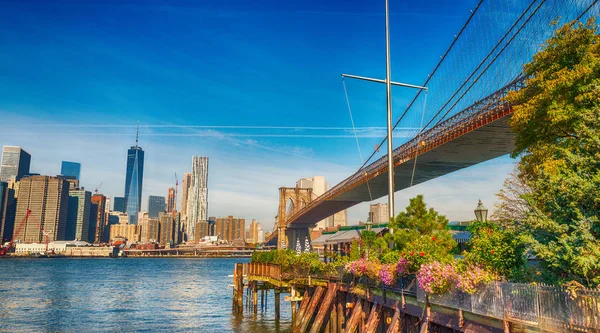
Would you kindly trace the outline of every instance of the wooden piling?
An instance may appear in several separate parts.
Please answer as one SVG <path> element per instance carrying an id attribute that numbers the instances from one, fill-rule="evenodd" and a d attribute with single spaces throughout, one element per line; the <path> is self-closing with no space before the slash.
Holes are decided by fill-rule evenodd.
<path id="1" fill-rule="evenodd" d="M 253 287 L 253 311 L 256 315 L 258 308 L 258 295 L 257 284 L 255 283 Z"/>
<path id="2" fill-rule="evenodd" d="M 262 290 L 261 291 L 261 297 L 260 301 L 261 307 L 261 311 L 264 311 L 264 303 L 265 305 L 264 300 L 265 295 L 264 292 L 266 291 Z"/>
<path id="3" fill-rule="evenodd" d="M 281 296 L 280 290 L 276 289 L 274 291 L 275 315 L 275 319 L 276 321 L 280 320 L 280 300 L 281 302 L 280 294 Z"/>
<path id="4" fill-rule="evenodd" d="M 292 298 L 291 304 L 292 320 L 292 327 L 294 327 L 297 323 L 297 314 L 296 301 L 293 301 L 293 300 L 296 295 L 296 290 L 294 286 L 292 286 L 291 289 L 290 293 L 290 297 Z M 307 296 L 307 293 L 309 292 L 305 292 L 305 296 Z M 303 304 L 304 302 L 304 298 L 302 302 Z"/>
<path id="5" fill-rule="evenodd" d="M 234 271 L 234 308 L 238 311 L 243 311 L 243 290 L 244 286 L 243 281 L 243 263 L 236 263 Z"/>
<path id="6" fill-rule="evenodd" d="M 401 332 L 401 313 L 398 308 L 396 308 L 392 320 L 391 324 L 389 325 L 386 333 L 396 333 Z"/>

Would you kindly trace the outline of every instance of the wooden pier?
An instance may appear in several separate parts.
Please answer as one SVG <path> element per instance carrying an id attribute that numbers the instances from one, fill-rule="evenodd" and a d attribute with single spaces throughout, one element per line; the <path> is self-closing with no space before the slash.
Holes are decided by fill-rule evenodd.
<path id="1" fill-rule="evenodd" d="M 500 319 L 498 315 L 484 315 L 480 313 L 465 311 L 459 307 L 447 306 L 434 302 L 416 288 L 416 280 L 408 281 L 400 288 L 390 288 L 379 285 L 370 285 L 365 281 L 345 280 L 341 272 L 309 274 L 307 270 L 295 269 L 283 271 L 279 265 L 257 263 L 237 264 L 234 269 L 233 302 L 234 311 L 244 311 L 244 289 L 246 296 L 246 305 L 256 313 L 259 305 L 259 294 L 261 309 L 266 306 L 265 298 L 272 292 L 274 299 L 275 320 L 280 319 L 281 293 L 287 293 L 291 295 L 285 299 L 291 307 L 293 333 L 302 332 L 352 333 L 356 332 L 383 333 L 401 332 L 412 333 L 443 332 L 480 332 L 484 333 L 533 332 L 600 332 L 593 327 L 580 327 L 571 323 L 570 327 L 524 320 L 507 312 Z"/>

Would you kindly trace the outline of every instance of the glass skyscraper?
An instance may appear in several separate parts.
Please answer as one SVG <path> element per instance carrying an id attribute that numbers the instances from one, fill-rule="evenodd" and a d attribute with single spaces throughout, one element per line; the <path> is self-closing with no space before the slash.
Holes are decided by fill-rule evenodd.
<path id="1" fill-rule="evenodd" d="M 208 216 L 208 157 L 198 156 L 192 156 L 192 171 L 191 184 L 188 195 L 188 205 L 187 210 L 188 218 L 186 227 L 186 231 L 188 236 L 188 241 L 193 241 L 195 237 L 195 229 L 196 223 L 207 220 Z"/>
<path id="2" fill-rule="evenodd" d="M 132 146 L 128 151 L 127 158 L 126 181 L 125 186 L 125 195 L 126 211 L 128 215 L 130 224 L 137 224 L 138 214 L 140 210 L 141 206 L 144 159 L 144 152 L 141 147 L 138 146 L 136 138 L 136 146 Z"/>
<path id="3" fill-rule="evenodd" d="M 125 198 L 123 197 L 114 197 L 113 200 L 113 211 L 125 213 L 126 211 L 126 207 Z"/>
<path id="4" fill-rule="evenodd" d="M 75 177 L 75 179 L 80 180 L 80 176 L 81 164 L 76 162 L 62 161 L 61 170 L 61 175 L 66 176 Z"/>
<path id="5" fill-rule="evenodd" d="M 156 218 L 160 215 L 158 214 L 165 211 L 165 197 L 159 196 L 154 196 L 150 195 L 148 199 L 148 213 L 150 218 Z"/>

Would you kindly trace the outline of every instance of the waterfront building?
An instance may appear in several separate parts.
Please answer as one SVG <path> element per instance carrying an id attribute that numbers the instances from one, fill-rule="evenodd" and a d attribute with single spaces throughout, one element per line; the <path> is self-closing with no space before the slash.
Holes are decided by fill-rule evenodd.
<path id="1" fill-rule="evenodd" d="M 140 231 L 140 226 L 133 224 L 125 223 L 123 224 L 118 224 L 110 225 L 110 238 L 109 236 L 111 242 L 118 238 L 124 238 L 128 240 L 128 242 L 134 243 L 139 241 Z M 124 217 L 128 218 L 127 216 Z"/>
<path id="2" fill-rule="evenodd" d="M 167 204 L 167 212 L 170 213 L 174 211 L 176 211 L 176 203 L 175 192 L 175 188 L 172 187 L 168 189 Z"/>
<path id="3" fill-rule="evenodd" d="M 208 214 L 208 157 L 198 156 L 192 156 L 192 168 L 191 183 L 188 194 L 187 223 L 186 230 L 188 234 L 188 241 L 193 241 L 195 236 L 195 226 L 197 222 L 207 220 Z"/>
<path id="4" fill-rule="evenodd" d="M 104 238 L 103 234 L 105 230 L 108 223 L 107 218 L 107 206 L 109 203 L 109 199 L 101 194 L 94 194 L 91 198 L 92 207 L 90 213 L 90 230 L 94 230 L 94 233 L 88 237 L 89 241 L 95 243 L 101 243 Z"/>
<path id="5" fill-rule="evenodd" d="M 75 240 L 88 241 L 89 232 L 91 197 L 91 192 L 81 189 L 70 189 L 69 194 L 67 222 L 66 233 L 65 238 L 68 240 Z"/>
<path id="6" fill-rule="evenodd" d="M 82 241 L 74 241 L 53 241 L 48 243 L 48 250 L 58 254 L 69 256 L 101 257 L 107 257 L 115 255 L 113 247 L 104 247 L 92 246 L 90 243 Z M 25 256 L 32 254 L 44 252 L 46 248 L 46 243 L 17 243 L 15 246 L 15 254 Z"/>
<path id="7" fill-rule="evenodd" d="M 144 151 L 138 144 L 138 136 L 136 133 L 136 145 L 131 147 L 128 151 L 127 158 L 126 178 L 125 187 L 125 199 L 126 211 L 129 216 L 131 225 L 137 223 L 137 214 L 141 209 L 141 204 L 143 180 L 144 160 Z"/>
<path id="8" fill-rule="evenodd" d="M 8 183 L 0 181 L 0 245 L 11 240 L 13 233 L 15 222 L 16 205 L 15 194 L 15 190 L 9 188 Z"/>
<path id="9" fill-rule="evenodd" d="M 388 203 L 378 203 L 376 204 L 371 204 L 370 207 L 370 212 L 369 216 L 371 217 L 371 222 L 374 224 L 379 224 L 388 223 L 389 221 Z"/>
<path id="10" fill-rule="evenodd" d="M 75 179 L 80 180 L 81 163 L 76 162 L 62 161 L 61 168 L 61 175 L 64 176 L 74 177 Z"/>
<path id="11" fill-rule="evenodd" d="M 231 242 L 238 240 L 244 240 L 245 232 L 245 219 L 241 218 L 235 218 L 232 216 L 221 218 L 217 218 L 216 221 L 214 235 L 219 237 L 219 239 L 224 240 Z"/>
<path id="12" fill-rule="evenodd" d="M 188 221 L 187 220 L 187 214 L 188 196 L 191 183 L 191 179 L 192 175 L 190 172 L 185 172 L 183 176 L 182 182 L 181 195 L 180 193 L 181 199 L 181 208 L 182 220 Z"/>
<path id="13" fill-rule="evenodd" d="M 88 241 L 91 243 L 95 243 L 96 233 L 99 228 L 101 229 L 102 227 L 97 225 L 97 217 L 99 206 L 97 203 L 91 202 L 90 205 L 90 210 L 88 228 Z"/>
<path id="14" fill-rule="evenodd" d="M 165 197 L 160 196 L 156 196 L 150 195 L 148 198 L 148 211 L 149 217 L 154 218 L 158 218 L 159 214 L 165 211 Z"/>
<path id="15" fill-rule="evenodd" d="M 203 240 L 205 236 L 210 236 L 209 228 L 209 224 L 208 221 L 200 221 L 196 223 L 195 234 L 195 238 L 196 242 L 200 242 L 200 240 Z"/>
<path id="16" fill-rule="evenodd" d="M 159 231 L 160 233 L 159 242 L 162 244 L 170 244 L 172 245 L 180 243 L 180 235 L 179 231 L 180 227 L 180 214 L 176 212 L 172 213 L 162 213 L 159 215 L 160 223 Z"/>
<path id="17" fill-rule="evenodd" d="M 159 241 L 160 233 L 160 219 L 156 218 L 145 218 L 140 226 L 141 229 L 140 234 L 140 243 L 155 243 Z"/>
<path id="18" fill-rule="evenodd" d="M 44 237 L 40 229 L 40 224 L 44 231 L 48 233 L 49 240 L 64 240 L 66 232 L 68 210 L 69 194 L 68 184 L 63 178 L 48 176 L 29 176 L 20 180 L 19 198 L 17 201 L 17 205 L 15 221 L 22 221 L 29 209 L 31 212 L 30 217 L 18 236 L 14 235 L 19 240 L 25 242 L 40 242 L 44 241 Z"/>
<path id="19" fill-rule="evenodd" d="M 113 200 L 113 211 L 125 213 L 126 211 L 126 202 L 124 197 L 114 197 Z"/>
<path id="20" fill-rule="evenodd" d="M 31 155 L 24 150 L 17 146 L 3 146 L 0 168 L 0 181 L 8 182 L 11 181 L 11 177 L 15 177 L 16 181 L 18 181 L 23 177 L 29 174 L 30 170 Z"/>
<path id="21" fill-rule="evenodd" d="M 258 222 L 254 219 L 253 219 L 250 225 L 249 230 L 249 234 L 246 240 L 250 243 L 257 244 L 264 242 L 263 241 L 259 236 L 262 231 L 262 226 L 260 222 Z"/>

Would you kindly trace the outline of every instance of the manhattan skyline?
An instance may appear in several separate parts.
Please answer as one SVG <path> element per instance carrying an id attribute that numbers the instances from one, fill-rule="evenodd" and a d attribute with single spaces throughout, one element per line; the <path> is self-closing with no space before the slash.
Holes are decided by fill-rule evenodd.
<path id="1" fill-rule="evenodd" d="M 0 42 L 18 52 L 0 56 L 4 60 L 0 80 L 0 114 L 10 127 L 0 133 L 0 145 L 18 145 L 32 154 L 31 173 L 60 174 L 60 160 L 81 162 L 82 185 L 91 190 L 103 182 L 102 192 L 111 197 L 122 196 L 125 179 L 124 152 L 134 140 L 136 122 L 140 120 L 140 139 L 145 152 L 142 209 L 147 210 L 147 195 L 163 195 L 175 184 L 174 173 L 190 172 L 189 157 L 197 155 L 211 157 L 209 215 L 256 218 L 270 231 L 276 214 L 279 186 L 294 186 L 296 180 L 321 174 L 333 186 L 357 170 L 361 162 L 352 133 L 340 78 L 342 72 L 384 77 L 384 45 L 381 3 L 348 2 L 344 4 L 309 2 L 272 3 L 257 5 L 269 8 L 251 8 L 243 2 L 229 3 L 227 11 L 218 4 L 197 5 L 186 1 L 174 6 L 153 5 L 146 7 L 108 3 L 40 5 L 34 10 L 23 11 L 23 4 L 11 3 L 3 6 L 7 20 L 0 24 Z M 435 9 L 423 4 L 407 8 L 398 3 L 392 5 L 392 76 L 399 81 L 422 83 L 465 20 L 476 1 L 458 4 L 442 3 Z M 505 175 L 512 170 L 512 159 L 502 157 L 395 194 L 397 211 L 407 205 L 409 197 L 420 193 L 451 220 L 472 219 L 472 211 L 480 197 L 491 210 Z M 362 154 L 367 156 L 385 133 L 385 94 L 382 86 L 358 82 L 347 82 Z M 370 206 L 365 203 L 347 210 L 349 224 L 365 220 Z M 394 89 L 395 118 L 414 92 Z M 10 17 L 19 13 L 21 22 L 13 25 Z M 125 17 L 137 17 L 135 26 L 126 23 Z M 404 140 L 399 134 L 393 142 L 398 145 Z M 35 43 L 43 36 L 45 44 Z M 321 129 L 333 127 L 343 130 Z"/>

